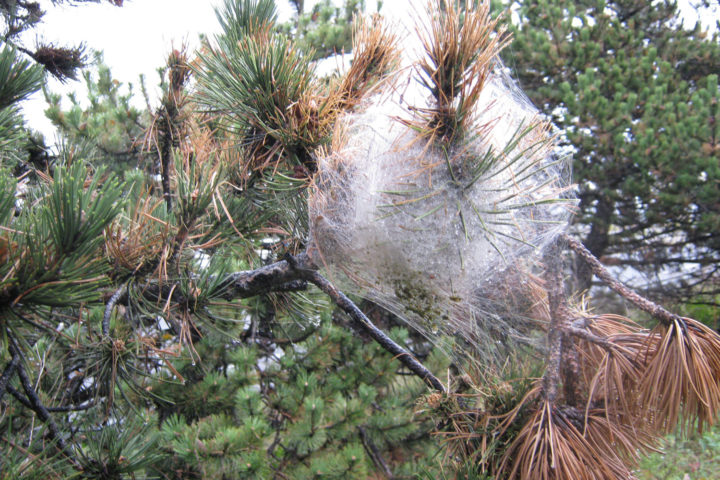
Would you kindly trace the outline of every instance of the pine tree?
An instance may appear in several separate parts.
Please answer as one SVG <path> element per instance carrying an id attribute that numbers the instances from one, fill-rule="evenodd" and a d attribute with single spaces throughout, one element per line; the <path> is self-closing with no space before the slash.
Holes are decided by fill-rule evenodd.
<path id="1" fill-rule="evenodd" d="M 117 166 L 115 153 L 132 155 L 139 135 L 133 120 L 141 117 L 100 62 L 97 81 L 86 75 L 91 103 L 84 111 L 77 100 L 64 112 L 53 95 L 50 114 L 65 136 L 65 144 L 48 169 L 31 169 L 25 192 L 10 171 L 3 171 L 2 296 L 3 314 L 2 431 L 7 453 L 0 466 L 1 478 L 29 477 L 140 478 L 269 478 L 275 473 L 301 478 L 366 478 L 374 470 L 389 472 L 388 453 L 394 452 L 393 471 L 416 471 L 424 465 L 413 460 L 419 455 L 432 461 L 436 446 L 427 433 L 433 426 L 412 410 L 425 384 L 415 376 L 396 376 L 398 365 L 390 354 L 368 339 L 352 336 L 349 322 L 339 314 L 333 326 L 329 302 L 299 278 L 264 287 L 262 279 L 246 282 L 230 272 L 266 265 L 283 253 L 281 240 L 301 219 L 304 183 L 280 171 L 276 179 L 251 178 L 257 186 L 240 195 L 254 173 L 230 147 L 237 137 L 223 132 L 236 127 L 200 111 L 185 89 L 189 63 L 183 52 L 170 54 L 161 106 L 155 112 L 143 155 L 157 157 L 163 186 L 156 188 L 152 167 L 138 171 Z M 16 104 L 41 85 L 41 70 L 9 49 L 4 50 L 3 114 L 13 115 L 15 130 L 3 131 L 3 165 L 12 167 L 16 145 L 24 137 Z M 289 136 L 294 151 L 272 154 L 272 145 L 255 144 L 259 161 L 288 158 L 281 168 L 312 167 L 306 150 L 327 140 L 328 126 L 321 137 L 311 129 L 306 137 Z M 299 84 L 287 101 L 294 101 L 312 85 L 307 62 Z M 272 46 L 283 62 L 292 45 L 277 36 Z M 406 330 L 392 329 L 393 345 L 411 344 Z M 240 11 L 271 6 L 269 2 L 239 4 Z M 442 370 L 448 361 L 437 354 L 428 363 Z M 225 35 L 240 25 L 240 18 L 229 18 Z M 280 203 L 299 196 L 293 205 Z"/>
<path id="2" fill-rule="evenodd" d="M 548 0 L 537 2 L 514 2 L 520 22 L 509 27 L 514 37 L 512 48 L 505 50 L 505 59 L 534 103 L 550 116 L 563 134 L 560 140 L 574 160 L 574 175 L 580 189 L 580 213 L 577 217 L 578 229 L 591 252 L 609 263 L 624 265 L 647 273 L 658 297 L 682 299 L 704 292 L 712 299 L 718 263 L 718 150 L 718 67 L 720 60 L 717 33 L 703 31 L 700 24 L 684 26 L 676 2 L 608 1 L 581 1 Z M 590 286 L 591 271 L 578 263 L 579 286 L 582 290 Z M 658 285 L 655 275 L 680 277 L 680 281 Z"/>
<path id="3" fill-rule="evenodd" d="M 296 40 L 298 45 L 303 51 L 310 52 L 313 59 L 321 59 L 337 54 L 350 51 L 352 47 L 352 40 L 353 20 L 357 14 L 363 11 L 365 7 L 363 0 L 346 0 L 342 7 L 335 6 L 331 0 L 324 0 L 315 4 L 310 12 L 304 12 L 303 8 L 304 2 L 294 2 L 298 14 L 296 20 L 280 26 L 280 30 L 287 34 L 291 34 Z"/>
<path id="4" fill-rule="evenodd" d="M 87 91 L 87 106 L 73 93 L 66 96 L 70 103 L 69 108 L 63 108 L 61 95 L 45 91 L 48 107 L 45 114 L 74 148 L 83 148 L 83 156 L 105 164 L 121 176 L 125 170 L 145 167 L 148 162 L 147 158 L 153 156 L 152 149 L 144 145 L 145 133 L 150 123 L 150 112 L 142 110 L 133 104 L 133 84 L 124 85 L 113 77 L 110 67 L 105 64 L 101 53 L 96 53 L 92 67 L 85 70 L 82 75 Z"/>
<path id="5" fill-rule="evenodd" d="M 484 89 L 508 94 L 507 108 L 515 109 L 516 93 L 495 78 L 495 59 L 507 42 L 487 2 L 461 9 L 452 0 L 435 2 L 423 42 L 426 54 L 413 69 L 399 69 L 395 34 L 377 18 L 355 22 L 354 63 L 337 78 L 321 79 L 314 74 L 312 57 L 278 29 L 272 0 L 227 0 L 219 15 L 223 33 L 205 42 L 195 58 L 178 50 L 169 54 L 164 93 L 146 134 L 155 166 L 113 174 L 80 146 L 79 125 L 67 123 L 67 146 L 46 168 L 32 168 L 20 178 L 5 168 L 0 174 L 0 366 L 1 478 L 442 478 L 629 478 L 636 455 L 678 424 L 690 431 L 715 423 L 720 405 L 720 337 L 699 322 L 678 316 L 632 292 L 616 280 L 578 240 L 559 234 L 569 200 L 549 145 L 548 126 L 527 119 L 527 105 L 514 128 L 482 116 Z M 565 293 L 561 261 L 563 244 L 579 254 L 596 276 L 659 322 L 651 331 L 621 317 L 591 314 Z M 40 85 L 39 70 L 10 52 L 8 56 L 8 109 Z M 359 123 L 384 95 L 397 95 L 399 81 L 411 81 L 422 91 L 400 115 L 374 117 L 369 129 Z M 382 161 L 399 170 L 376 176 L 383 202 L 364 225 L 346 206 L 366 207 L 368 170 Z M 409 147 L 379 153 L 361 148 L 382 121 L 413 139 Z M 493 262 L 486 270 L 469 254 L 480 242 Z M 419 331 L 412 331 L 377 305 L 397 313 Z M 0 150 L 2 166 L 12 164 L 6 150 Z M 370 151 L 369 163 L 353 155 Z M 384 188 L 398 178 L 400 189 Z M 552 240 L 534 246 L 535 236 Z"/>

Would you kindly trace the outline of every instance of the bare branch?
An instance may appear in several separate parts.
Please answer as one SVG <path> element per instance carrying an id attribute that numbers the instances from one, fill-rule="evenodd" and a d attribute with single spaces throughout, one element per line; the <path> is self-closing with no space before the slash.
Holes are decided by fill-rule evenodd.
<path id="1" fill-rule="evenodd" d="M 411 354 L 387 336 L 384 332 L 374 325 L 362 311 L 346 296 L 315 270 L 298 270 L 306 280 L 312 283 L 325 293 L 344 311 L 353 319 L 355 323 L 374 339 L 382 348 L 391 353 L 404 365 L 433 388 L 442 393 L 446 392 L 443 384 L 423 365 Z"/>
<path id="2" fill-rule="evenodd" d="M 643 297 L 613 277 L 605 267 L 601 263 L 582 243 L 568 235 L 564 235 L 563 237 L 569 246 L 582 260 L 586 262 L 591 269 L 594 275 L 606 284 L 613 290 L 642 310 L 648 313 L 661 321 L 666 325 L 670 325 L 677 321 L 682 323 L 682 319 L 677 315 L 667 310 L 661 306 Z"/>
<path id="3" fill-rule="evenodd" d="M 17 368 L 19 361 L 19 357 L 14 355 L 3 372 L 2 376 L 0 376 L 0 399 L 1 401 L 8 386 L 9 381 Z"/>
<path id="4" fill-rule="evenodd" d="M 33 410 L 40 419 L 48 425 L 48 430 L 52 439 L 56 441 L 59 448 L 63 452 L 70 458 L 72 458 L 65 442 L 60 433 L 58 426 L 46 408 L 42 403 L 29 378 L 21 361 L 22 355 L 18 347 L 12 339 L 10 339 L 9 348 L 13 358 L 17 358 L 17 373 L 30 405 L 29 408 Z"/>
<path id="5" fill-rule="evenodd" d="M 115 292 L 107 302 L 103 317 L 102 324 L 102 332 L 105 336 L 109 335 L 110 319 L 114 307 L 120 299 L 124 293 L 127 285 L 123 285 L 117 290 Z"/>

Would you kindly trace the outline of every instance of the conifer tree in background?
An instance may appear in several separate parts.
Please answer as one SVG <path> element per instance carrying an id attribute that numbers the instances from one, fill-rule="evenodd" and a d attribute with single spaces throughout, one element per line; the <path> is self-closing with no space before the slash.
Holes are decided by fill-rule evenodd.
<path id="1" fill-rule="evenodd" d="M 392 85 L 398 62 L 394 34 L 377 19 L 356 23 L 353 66 L 338 78 L 317 79 L 309 53 L 278 31 L 272 0 L 226 0 L 218 15 L 223 33 L 204 44 L 194 59 L 181 50 L 170 53 L 163 96 L 149 123 L 144 143 L 151 164 L 116 175 L 108 169 L 108 140 L 97 134 L 103 115 L 126 102 L 107 81 L 109 73 L 100 68 L 98 111 L 51 111 L 67 137 L 66 145 L 47 167 L 10 171 L 24 134 L 16 105 L 41 83 L 39 70 L 9 47 L 0 56 L 0 117 L 13 120 L 0 133 L 0 423 L 0 478 L 296 478 L 463 478 L 628 479 L 637 454 L 679 423 L 689 431 L 714 423 L 720 408 L 720 338 L 700 323 L 670 313 L 620 285 L 580 243 L 567 236 L 551 248 L 547 258 L 562 258 L 557 249 L 565 243 L 585 261 L 594 275 L 660 322 L 652 331 L 617 316 L 591 315 L 566 299 L 561 269 L 546 261 L 543 281 L 529 276 L 517 285 L 500 285 L 531 305 L 532 320 L 509 308 L 491 319 L 521 325 L 529 338 L 546 338 L 546 347 L 518 346 L 503 363 L 463 363 L 382 314 L 367 315 L 320 273 L 321 252 L 343 254 L 344 243 L 316 228 L 338 212 L 310 215 L 308 205 L 339 205 L 351 191 L 322 189 L 336 177 L 341 187 L 357 173 L 350 164 L 331 163 L 335 177 L 322 170 L 343 148 L 342 118 L 363 107 L 370 94 Z M 475 159 L 469 144 L 486 130 L 474 131 L 472 112 L 505 38 L 493 36 L 488 3 L 459 10 L 452 1 L 437 0 L 425 44 L 428 56 L 418 67 L 431 104 L 411 119 L 392 119 L 425 141 L 428 154 L 444 153 L 447 161 L 425 166 L 424 172 L 441 169 L 463 196 L 483 174 L 528 142 L 527 150 L 545 152 L 544 129 L 528 126 L 497 151 Z M 495 331 L 491 348 L 506 353 L 514 342 Z M 422 198 L 402 197 L 396 206 L 423 206 Z M 435 310 L 409 304 L 437 324 Z M 417 216 L 418 222 L 431 217 L 436 209 Z"/>
<path id="2" fill-rule="evenodd" d="M 62 82 L 76 79 L 80 70 L 87 66 L 88 60 L 83 44 L 72 46 L 56 45 L 45 41 L 40 37 L 36 37 L 34 46 L 26 45 L 22 38 L 23 34 L 38 28 L 43 23 L 45 12 L 39 2 L 21 0 L 0 1 L 0 18 L 2 22 L 3 35 L 0 45 L 6 50 L 11 48 L 25 57 L 22 61 L 34 63 L 43 67 L 47 73 Z M 45 168 L 49 155 L 49 149 L 39 134 L 29 135 L 23 131 L 24 143 L 13 150 L 20 169 L 24 169 L 24 164 L 28 162 L 39 168 Z M 91 3 L 98 3 L 102 0 L 51 0 L 51 5 L 79 5 Z M 115 6 L 122 6 L 122 0 L 107 0 Z M 33 90 L 41 88 L 37 84 Z"/>
<path id="3" fill-rule="evenodd" d="M 356 14 L 363 11 L 365 7 L 365 0 L 346 0 L 341 8 L 330 0 L 322 0 L 314 5 L 309 12 L 304 12 L 304 1 L 292 2 L 298 13 L 296 21 L 287 23 L 280 26 L 280 30 L 295 37 L 299 48 L 309 53 L 313 59 L 322 59 L 332 55 L 350 51 L 352 47 L 352 38 L 353 20 Z"/>
<path id="4" fill-rule="evenodd" d="M 149 148 L 143 148 L 145 135 L 150 123 L 150 112 L 140 109 L 132 103 L 134 93 L 132 84 L 124 85 L 113 78 L 110 67 L 104 63 L 102 54 L 96 53 L 93 63 L 82 74 L 87 91 L 87 104 L 74 93 L 67 95 L 71 105 L 66 109 L 62 108 L 62 95 L 45 91 L 49 106 L 45 112 L 47 116 L 64 137 L 68 138 L 75 148 L 85 148 L 82 156 L 97 159 L 121 175 L 127 170 L 143 166 L 152 155 Z"/>
<path id="5" fill-rule="evenodd" d="M 649 286 L 659 298 L 692 299 L 712 302 L 717 286 L 720 246 L 718 209 L 720 198 L 718 99 L 718 75 L 720 71 L 720 46 L 716 32 L 709 34 L 699 25 L 684 25 L 676 2 L 543 0 L 536 2 L 511 2 L 519 18 L 517 25 L 508 24 L 515 41 L 503 54 L 506 61 L 533 102 L 550 116 L 562 133 L 561 142 L 574 159 L 574 176 L 580 187 L 580 212 L 576 219 L 578 231 L 591 252 L 608 263 L 625 265 L 648 274 Z M 588 288 L 593 274 L 579 261 L 578 278 L 580 289 Z"/>

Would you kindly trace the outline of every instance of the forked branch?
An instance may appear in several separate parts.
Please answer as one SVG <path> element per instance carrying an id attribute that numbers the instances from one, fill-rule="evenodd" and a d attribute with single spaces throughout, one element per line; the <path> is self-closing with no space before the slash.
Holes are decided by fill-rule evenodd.
<path id="1" fill-rule="evenodd" d="M 296 256 L 287 255 L 285 259 L 254 270 L 237 272 L 229 275 L 224 282 L 225 292 L 223 297 L 229 301 L 235 298 L 246 298 L 271 292 L 297 290 L 306 286 L 305 282 L 312 283 L 325 293 L 344 311 L 350 316 L 355 323 L 384 349 L 394 355 L 407 368 L 438 392 L 445 392 L 445 387 L 428 369 L 409 352 L 391 339 L 381 330 L 346 296 L 321 275 L 306 253 L 302 253 Z M 184 301 L 181 293 L 176 290 L 169 290 L 167 285 L 162 287 L 148 286 L 143 289 L 144 295 L 152 299 L 167 299 L 170 295 L 173 301 L 178 302 Z"/>
<path id="2" fill-rule="evenodd" d="M 336 304 L 352 318 L 356 325 L 373 338 L 382 348 L 391 353 L 406 367 L 430 386 L 439 392 L 444 393 L 445 389 L 442 383 L 420 362 L 410 353 L 395 342 L 376 326 L 370 320 L 352 301 L 315 270 L 305 270 L 302 275 L 306 280 L 314 284 L 330 297 Z"/>
<path id="3" fill-rule="evenodd" d="M 10 339 L 9 348 L 13 358 L 13 362 L 16 363 L 16 370 L 22 387 L 26 395 L 29 406 L 42 421 L 47 425 L 50 436 L 56 443 L 61 452 L 65 455 L 74 463 L 76 463 L 66 443 L 61 434 L 57 424 L 39 397 L 26 371 L 22 361 L 23 359 L 21 351 L 13 339 Z"/>

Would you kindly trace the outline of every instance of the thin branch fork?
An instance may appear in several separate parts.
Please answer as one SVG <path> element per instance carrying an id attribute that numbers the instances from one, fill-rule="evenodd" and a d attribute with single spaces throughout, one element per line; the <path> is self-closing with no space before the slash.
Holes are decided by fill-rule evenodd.
<path id="1" fill-rule="evenodd" d="M 317 267 L 310 259 L 306 252 L 294 256 L 288 255 L 282 260 L 253 270 L 231 273 L 223 282 L 222 287 L 224 291 L 223 298 L 228 301 L 238 298 L 246 298 L 277 291 L 294 291 L 304 288 L 308 282 L 312 283 L 325 293 L 344 311 L 350 316 L 358 327 L 362 329 L 383 348 L 395 356 L 401 363 L 435 390 L 444 393 L 446 388 L 430 371 L 409 352 L 391 339 L 381 330 L 345 295 L 336 288 L 317 271 Z M 161 299 L 181 303 L 188 300 L 176 289 L 172 289 L 167 285 L 148 285 L 143 290 L 143 294 L 148 298 L 157 300 Z M 113 302 L 108 302 L 108 307 L 112 306 Z"/>
<path id="2" fill-rule="evenodd" d="M 353 319 L 355 323 L 374 339 L 381 347 L 395 356 L 406 367 L 430 386 L 441 393 L 445 393 L 445 388 L 438 378 L 433 375 L 429 370 L 410 353 L 395 342 L 376 326 L 371 321 L 349 298 L 335 287 L 316 270 L 305 270 L 301 272 L 304 278 L 315 285 L 326 294 L 344 311 Z"/>
<path id="3" fill-rule="evenodd" d="M 22 355 L 19 348 L 11 338 L 9 345 L 10 352 L 15 360 L 17 357 L 17 366 L 16 368 L 19 379 L 31 408 L 42 421 L 47 425 L 51 438 L 56 441 L 59 448 L 70 459 L 74 461 L 69 453 L 67 445 L 61 435 L 57 424 L 43 404 L 33 386 L 22 363 Z"/>
<path id="4" fill-rule="evenodd" d="M 610 273 L 594 255 L 579 241 L 573 238 L 568 235 L 564 235 L 563 238 L 567 244 L 582 260 L 588 264 L 595 276 L 610 287 L 610 288 L 642 310 L 663 322 L 666 325 L 672 325 L 675 321 L 684 324 L 682 318 L 640 295 L 613 277 Z"/>

